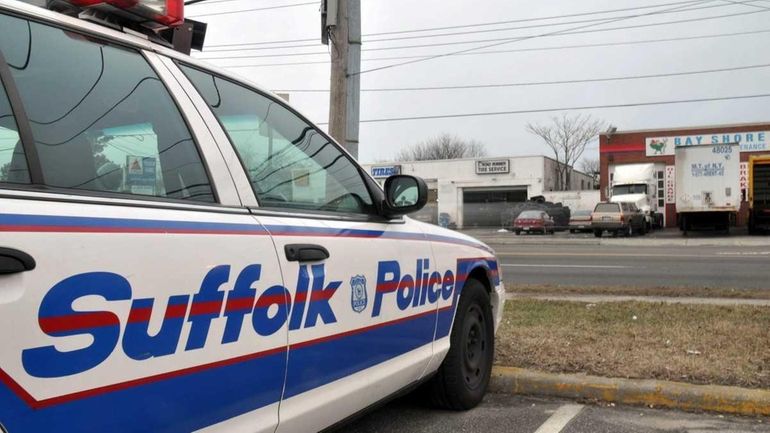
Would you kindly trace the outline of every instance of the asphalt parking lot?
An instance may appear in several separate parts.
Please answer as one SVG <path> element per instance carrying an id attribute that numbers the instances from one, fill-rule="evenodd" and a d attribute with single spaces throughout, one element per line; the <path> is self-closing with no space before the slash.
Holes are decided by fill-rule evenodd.
<path id="1" fill-rule="evenodd" d="M 489 394 L 478 408 L 467 412 L 450 412 L 427 409 L 408 399 L 398 400 L 341 428 L 338 432 L 351 433 L 406 432 L 425 433 L 469 432 L 499 433 L 651 433 L 666 432 L 689 433 L 722 432 L 744 433 L 755 432 L 770 432 L 770 419 L 730 417 L 709 414 L 692 414 L 674 411 L 627 407 L 616 407 L 579 404 L 575 402 L 498 394 Z"/>

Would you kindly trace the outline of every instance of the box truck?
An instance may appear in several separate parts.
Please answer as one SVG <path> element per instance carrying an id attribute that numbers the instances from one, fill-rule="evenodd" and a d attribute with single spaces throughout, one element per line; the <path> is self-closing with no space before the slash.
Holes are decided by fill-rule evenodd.
<path id="1" fill-rule="evenodd" d="M 756 234 L 770 231 L 770 155 L 764 155 L 762 156 L 750 156 L 748 164 L 748 191 L 749 213 L 749 234 Z"/>
<path id="2" fill-rule="evenodd" d="M 610 167 L 611 179 L 610 202 L 631 202 L 645 214 L 645 221 L 648 229 L 663 227 L 663 210 L 658 208 L 658 182 L 663 180 L 658 178 L 658 173 L 665 170 L 665 164 L 643 163 L 629 164 L 617 165 Z"/>
<path id="3" fill-rule="evenodd" d="M 729 233 L 729 228 L 735 220 L 741 202 L 740 179 L 740 148 L 738 144 L 719 144 L 715 145 L 700 145 L 680 146 L 675 149 L 676 183 L 676 198 L 677 218 L 680 228 L 684 233 L 696 229 L 711 229 Z"/>

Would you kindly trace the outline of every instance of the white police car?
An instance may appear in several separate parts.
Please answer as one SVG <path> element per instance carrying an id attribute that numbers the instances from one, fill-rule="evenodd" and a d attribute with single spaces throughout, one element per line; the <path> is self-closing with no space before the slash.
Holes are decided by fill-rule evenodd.
<path id="1" fill-rule="evenodd" d="M 504 298 L 497 262 L 490 248 L 470 238 L 402 217 L 426 204 L 426 183 L 411 176 L 391 176 L 383 190 L 324 132 L 272 95 L 230 74 L 174 51 L 147 34 L 183 23 L 181 0 L 57 0 L 58 7 L 74 8 L 88 21 L 13 0 L 0 0 L 0 352 L 0 423 L 6 432 L 185 432 L 189 431 L 304 432 L 325 429 L 387 398 L 419 385 L 436 404 L 453 409 L 469 409 L 481 400 L 489 380 L 496 326 L 500 319 Z"/>

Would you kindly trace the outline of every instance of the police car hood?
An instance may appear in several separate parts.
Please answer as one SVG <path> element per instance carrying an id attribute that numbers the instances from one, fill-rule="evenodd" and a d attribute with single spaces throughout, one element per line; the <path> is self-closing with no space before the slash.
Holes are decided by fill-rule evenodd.
<path id="1" fill-rule="evenodd" d="M 475 238 L 456 231 L 443 228 L 436 225 L 418 221 L 408 217 L 404 217 L 405 219 L 409 219 L 411 224 L 419 228 L 420 231 L 424 233 L 429 237 L 437 241 L 441 241 L 441 239 L 455 240 L 465 244 L 486 250 L 494 255 L 494 250 L 485 243 Z"/>

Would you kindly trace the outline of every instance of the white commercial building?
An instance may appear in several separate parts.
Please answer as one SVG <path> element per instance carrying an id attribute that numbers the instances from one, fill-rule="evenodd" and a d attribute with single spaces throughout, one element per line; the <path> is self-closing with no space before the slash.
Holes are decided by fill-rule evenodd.
<path id="1" fill-rule="evenodd" d="M 408 174 L 418 176 L 425 180 L 429 189 L 429 202 L 425 209 L 416 215 L 418 219 L 438 224 L 440 222 L 461 228 L 500 226 L 502 213 L 513 204 L 525 201 L 536 196 L 544 196 L 550 201 L 557 201 L 563 195 L 574 203 L 586 202 L 585 208 L 592 207 L 598 199 L 598 191 L 594 191 L 594 179 L 590 176 L 575 170 L 570 170 L 570 192 L 557 192 L 557 161 L 544 156 L 528 156 L 524 157 L 498 157 L 387 163 L 379 164 L 363 164 L 364 168 L 381 183 L 392 174 Z"/>

